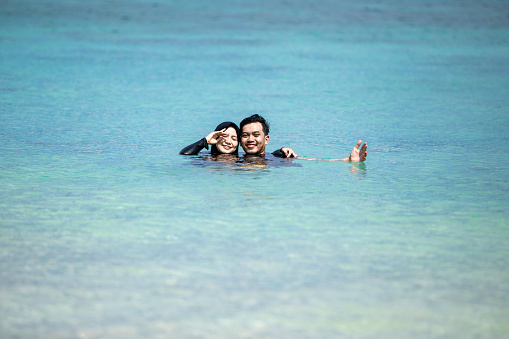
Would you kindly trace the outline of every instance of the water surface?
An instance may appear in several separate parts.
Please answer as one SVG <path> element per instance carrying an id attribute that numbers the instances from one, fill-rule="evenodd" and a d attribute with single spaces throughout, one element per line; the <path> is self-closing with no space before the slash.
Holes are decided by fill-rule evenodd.
<path id="1" fill-rule="evenodd" d="M 3 1 L 0 11 L 0 329 L 1 338 L 392 338 L 509 337 L 509 269 L 508 188 L 509 8 L 505 1 L 253 1 L 103 1 Z M 293 160 L 284 164 L 253 168 L 177 155 L 180 149 L 208 134 L 219 123 L 226 120 L 238 122 L 256 112 L 271 121 L 270 151 L 287 145 L 303 156 L 330 158 L 345 157 L 359 138 L 369 143 L 368 160 L 363 164 Z"/>

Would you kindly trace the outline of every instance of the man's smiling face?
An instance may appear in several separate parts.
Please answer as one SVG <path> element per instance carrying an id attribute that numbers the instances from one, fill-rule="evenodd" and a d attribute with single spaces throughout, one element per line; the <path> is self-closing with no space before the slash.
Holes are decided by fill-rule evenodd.
<path id="1" fill-rule="evenodd" d="M 241 132 L 241 145 L 244 150 L 246 154 L 255 155 L 265 155 L 265 147 L 269 141 L 269 136 L 264 134 L 262 124 L 258 122 L 248 124 L 244 125 Z"/>

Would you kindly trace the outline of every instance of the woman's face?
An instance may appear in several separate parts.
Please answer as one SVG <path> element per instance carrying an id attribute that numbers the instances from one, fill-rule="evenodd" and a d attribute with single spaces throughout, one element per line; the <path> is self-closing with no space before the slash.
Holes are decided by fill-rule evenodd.
<path id="1" fill-rule="evenodd" d="M 229 127 L 224 133 L 228 135 L 227 136 L 219 138 L 217 143 L 216 146 L 219 152 L 224 154 L 228 154 L 232 153 L 236 151 L 238 147 L 238 139 L 236 131 L 233 127 Z"/>

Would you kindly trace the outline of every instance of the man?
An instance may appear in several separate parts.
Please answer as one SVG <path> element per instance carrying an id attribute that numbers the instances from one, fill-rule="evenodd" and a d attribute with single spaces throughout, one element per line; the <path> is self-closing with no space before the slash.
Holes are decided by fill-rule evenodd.
<path id="1" fill-rule="evenodd" d="M 248 156 L 263 156 L 266 154 L 265 150 L 266 146 L 269 142 L 269 131 L 270 127 L 268 122 L 264 118 L 257 114 L 256 114 L 244 119 L 240 124 L 240 131 L 241 135 L 240 142 L 243 149 Z M 349 157 L 340 159 L 322 159 L 299 157 L 297 158 L 307 160 L 344 161 L 364 161 L 366 158 L 367 148 L 367 144 L 362 145 L 362 141 L 360 139 L 357 144 L 353 149 Z M 293 150 L 289 148 L 282 148 L 272 153 L 274 156 L 283 158 L 294 157 L 298 157 Z"/>
<path id="2" fill-rule="evenodd" d="M 240 128 L 241 145 L 247 155 L 262 156 L 266 155 L 265 148 L 269 141 L 269 133 L 270 125 L 264 118 L 257 114 L 255 114 L 241 121 Z M 296 154 L 290 148 L 282 148 L 272 153 L 274 156 L 283 158 L 290 157 L 296 157 Z"/>

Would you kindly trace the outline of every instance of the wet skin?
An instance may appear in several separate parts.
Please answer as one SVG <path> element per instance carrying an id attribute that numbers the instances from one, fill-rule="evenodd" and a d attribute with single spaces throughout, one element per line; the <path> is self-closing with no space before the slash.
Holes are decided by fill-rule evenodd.
<path id="1" fill-rule="evenodd" d="M 241 132 L 241 145 L 247 155 L 265 155 L 265 147 L 269 141 L 269 136 L 264 134 L 262 124 L 258 122 L 254 122 L 256 123 L 251 123 L 244 126 Z"/>

